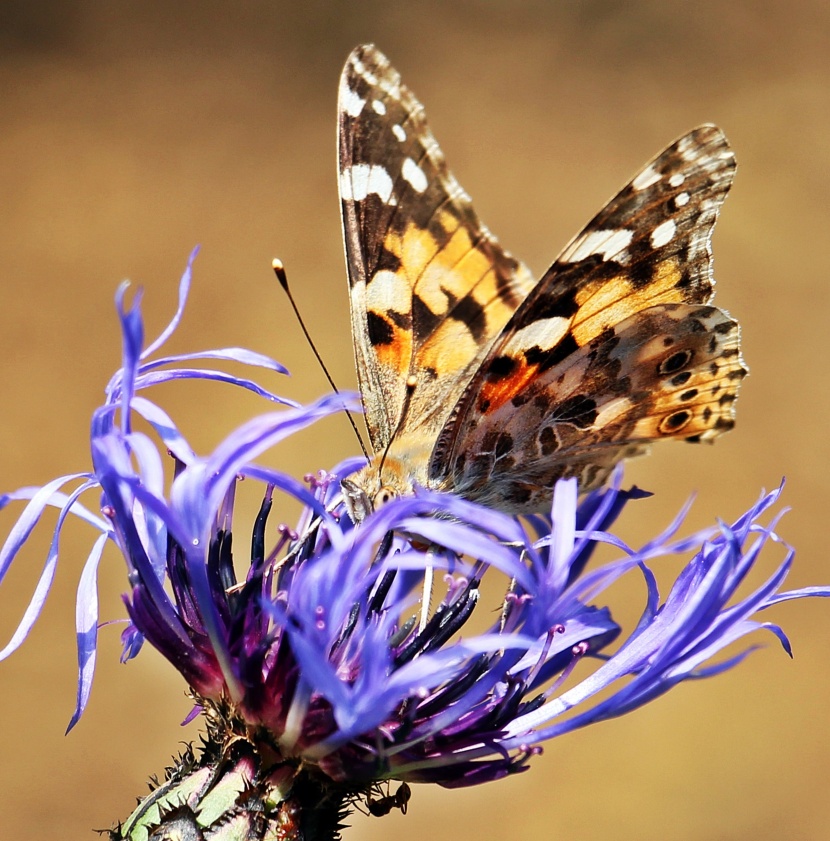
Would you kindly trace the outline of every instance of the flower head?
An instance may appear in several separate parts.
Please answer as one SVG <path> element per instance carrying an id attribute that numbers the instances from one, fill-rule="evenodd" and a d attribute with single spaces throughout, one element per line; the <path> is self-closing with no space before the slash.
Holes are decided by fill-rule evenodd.
<path id="1" fill-rule="evenodd" d="M 632 549 L 608 530 L 625 504 L 645 494 L 621 490 L 619 470 L 610 486 L 580 499 L 575 480 L 558 482 L 550 516 L 517 519 L 450 494 L 415 489 L 414 495 L 394 499 L 356 526 L 348 516 L 339 481 L 363 463 L 356 459 L 299 481 L 259 461 L 274 445 L 329 414 L 360 407 L 357 395 L 329 395 L 305 407 L 278 397 L 253 381 L 190 365 L 196 360 L 231 360 L 278 372 L 285 370 L 271 359 L 236 347 L 183 356 L 153 358 L 180 320 L 190 280 L 190 264 L 182 280 L 179 311 L 160 338 L 145 348 L 139 296 L 127 308 L 124 288 L 116 296 L 123 337 L 123 361 L 91 423 L 92 469 L 2 497 L 29 500 L 0 553 L 1 577 L 48 506 L 59 508 L 58 523 L 43 575 L 23 621 L 2 656 L 19 646 L 36 619 L 55 573 L 59 530 L 71 512 L 100 533 L 81 576 L 78 600 L 79 691 L 73 726 L 89 699 L 97 642 L 96 570 L 106 542 L 114 542 L 126 562 L 130 588 L 124 599 L 130 622 L 123 635 L 125 660 L 135 656 L 146 639 L 181 672 L 220 752 L 234 749 L 234 768 L 247 780 L 266 780 L 263 801 L 282 803 L 309 778 L 340 795 L 332 810 L 332 826 L 342 814 L 342 800 L 388 779 L 468 786 L 525 770 L 544 740 L 635 709 L 688 678 L 712 675 L 738 663 L 748 649 L 716 659 L 725 648 L 764 627 L 790 648 L 780 627 L 757 620 L 758 612 L 787 599 L 830 594 L 828 588 L 780 591 L 794 555 L 774 530 L 780 489 L 764 495 L 741 518 L 683 539 L 677 537 L 683 514 L 646 545 Z M 172 419 L 143 393 L 160 382 L 199 377 L 243 387 L 280 406 L 238 427 L 208 456 L 195 453 Z M 625 635 L 602 600 L 606 590 L 625 574 L 641 578 L 644 596 L 640 621 Z M 236 491 L 241 480 L 260 487 L 261 508 L 249 530 L 237 525 Z M 661 595 L 653 567 L 675 554 L 689 559 L 671 588 Z M 304 510 L 295 528 L 271 523 L 271 508 L 282 497 L 301 502 Z M 776 544 L 780 555 L 762 584 L 745 583 L 765 547 Z M 589 564 L 596 547 L 605 544 L 617 552 L 615 561 Z M 79 499 L 93 489 L 100 493 L 100 512 L 91 512 Z M 407 803 L 402 793 L 376 808 Z"/>

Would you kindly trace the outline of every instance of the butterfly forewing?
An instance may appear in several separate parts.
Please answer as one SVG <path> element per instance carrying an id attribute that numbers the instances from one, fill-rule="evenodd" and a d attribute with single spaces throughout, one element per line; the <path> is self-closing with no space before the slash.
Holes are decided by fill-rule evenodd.
<path id="1" fill-rule="evenodd" d="M 382 450 L 400 424 L 408 376 L 417 378 L 411 404 L 398 431 L 404 433 L 420 428 L 435 437 L 489 345 L 534 284 L 528 270 L 504 251 L 478 219 L 468 197 L 447 168 L 444 158 L 426 123 L 423 108 L 383 55 L 371 45 L 354 50 L 342 74 L 339 101 L 340 186 L 357 369 L 373 448 Z"/>
<path id="2" fill-rule="evenodd" d="M 710 235 L 734 173 L 734 159 L 722 131 L 705 125 L 676 141 L 624 187 L 567 247 L 509 321 L 468 386 L 437 441 L 428 474 L 437 483 L 510 510 L 531 510 L 544 505 L 556 478 L 578 476 L 583 490 L 599 484 L 619 459 L 645 450 L 648 442 L 665 438 L 711 440 L 734 424 L 734 400 L 745 369 L 740 355 L 738 325 L 719 309 L 703 306 L 713 295 Z"/>

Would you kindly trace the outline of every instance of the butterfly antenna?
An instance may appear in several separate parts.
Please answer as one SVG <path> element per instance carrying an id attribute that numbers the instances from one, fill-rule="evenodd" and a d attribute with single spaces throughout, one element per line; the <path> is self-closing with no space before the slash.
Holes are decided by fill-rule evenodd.
<path id="1" fill-rule="evenodd" d="M 379 465 L 378 472 L 378 476 L 382 478 L 382 473 L 384 464 L 392 444 L 400 431 L 407 416 L 411 401 L 417 382 L 415 375 L 411 375 L 407 378 L 406 385 L 406 390 L 399 420 L 383 452 Z"/>
<path id="2" fill-rule="evenodd" d="M 340 393 L 329 372 L 310 335 L 290 290 L 284 265 L 278 258 L 273 258 L 272 263 L 272 268 L 281 286 L 285 292 L 304 335 L 311 349 L 331 387 L 336 394 Z M 369 460 L 368 453 L 353 416 L 351 412 L 346 411 L 349 422 L 354 432 L 363 455 Z"/>

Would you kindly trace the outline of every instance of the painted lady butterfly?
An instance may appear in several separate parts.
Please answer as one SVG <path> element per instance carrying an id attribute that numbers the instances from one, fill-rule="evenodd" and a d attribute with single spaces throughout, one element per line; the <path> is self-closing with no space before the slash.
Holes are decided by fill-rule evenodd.
<path id="1" fill-rule="evenodd" d="M 502 249 L 474 212 L 470 199 L 449 171 L 420 104 L 385 57 L 371 45 L 353 51 L 342 74 L 339 96 L 340 187 L 357 371 L 374 458 L 366 468 L 342 483 L 348 506 L 357 521 L 390 496 L 411 493 L 414 484 L 451 491 L 515 514 L 546 509 L 555 479 L 576 476 L 583 491 L 599 486 L 620 459 L 644 452 L 651 441 L 667 438 L 709 442 L 734 425 L 734 400 L 746 370 L 740 352 L 738 323 L 708 303 L 713 295 L 710 236 L 733 177 L 736 161 L 720 129 L 706 124 L 683 136 L 654 159 L 600 211 L 536 283 L 527 268 Z"/>

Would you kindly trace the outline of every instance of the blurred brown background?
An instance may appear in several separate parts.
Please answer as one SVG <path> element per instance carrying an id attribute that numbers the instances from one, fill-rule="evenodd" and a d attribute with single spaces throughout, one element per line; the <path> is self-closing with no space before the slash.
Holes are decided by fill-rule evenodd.
<path id="1" fill-rule="evenodd" d="M 0 390 L 0 487 L 9 489 L 87 467 L 87 421 L 120 357 L 112 294 L 124 276 L 144 286 L 149 334 L 158 331 L 174 308 L 177 279 L 193 244 L 202 243 L 190 308 L 176 350 L 243 343 L 283 360 L 296 376 L 270 384 L 290 396 L 309 400 L 326 388 L 269 273 L 270 258 L 282 257 L 313 334 L 339 383 L 354 384 L 335 175 L 335 103 L 338 74 L 352 46 L 376 41 L 424 103 L 451 165 L 502 242 L 540 272 L 605 199 L 666 143 L 702 121 L 721 123 L 737 151 L 739 174 L 714 238 L 719 303 L 741 319 L 750 375 L 741 394 L 738 429 L 712 449 L 670 445 L 630 467 L 628 477 L 658 494 L 629 514 L 619 528 L 632 542 L 658 530 L 693 489 L 700 492 L 690 526 L 735 516 L 786 474 L 786 502 L 793 507 L 780 529 L 799 551 L 791 586 L 830 581 L 826 555 L 828 367 L 827 197 L 830 192 L 830 6 L 824 2 L 506 2 L 371 2 L 129 3 L 4 1 L 0 7 Z M 830 672 L 826 658 L 830 604 L 811 602 L 775 611 L 793 639 L 793 663 L 764 635 L 765 648 L 736 670 L 712 681 L 687 684 L 642 711 L 553 742 L 527 775 L 463 793 L 417 788 L 408 815 L 377 820 L 357 816 L 347 837 L 575 839 L 826 839 L 829 818 Z M 151 650 L 120 669 L 118 626 L 102 630 L 99 668 L 88 711 L 75 731 L 63 737 L 74 703 L 74 590 L 91 533 L 78 527 L 67 532 L 55 590 L 43 618 L 22 650 L 0 666 L 0 838 L 82 839 L 129 813 L 138 794 L 196 728 L 178 727 L 188 708 L 178 676 Z M 169 391 L 160 397 L 202 449 L 263 405 L 223 390 Z M 344 422 L 330 422 L 279 457 L 294 474 L 330 465 L 356 448 Z M 0 590 L 0 630 L 5 645 L 40 566 L 41 554 L 33 549 Z M 122 617 L 123 567 L 113 553 L 102 568 L 102 617 Z M 618 613 L 635 616 L 640 597 Z"/>

